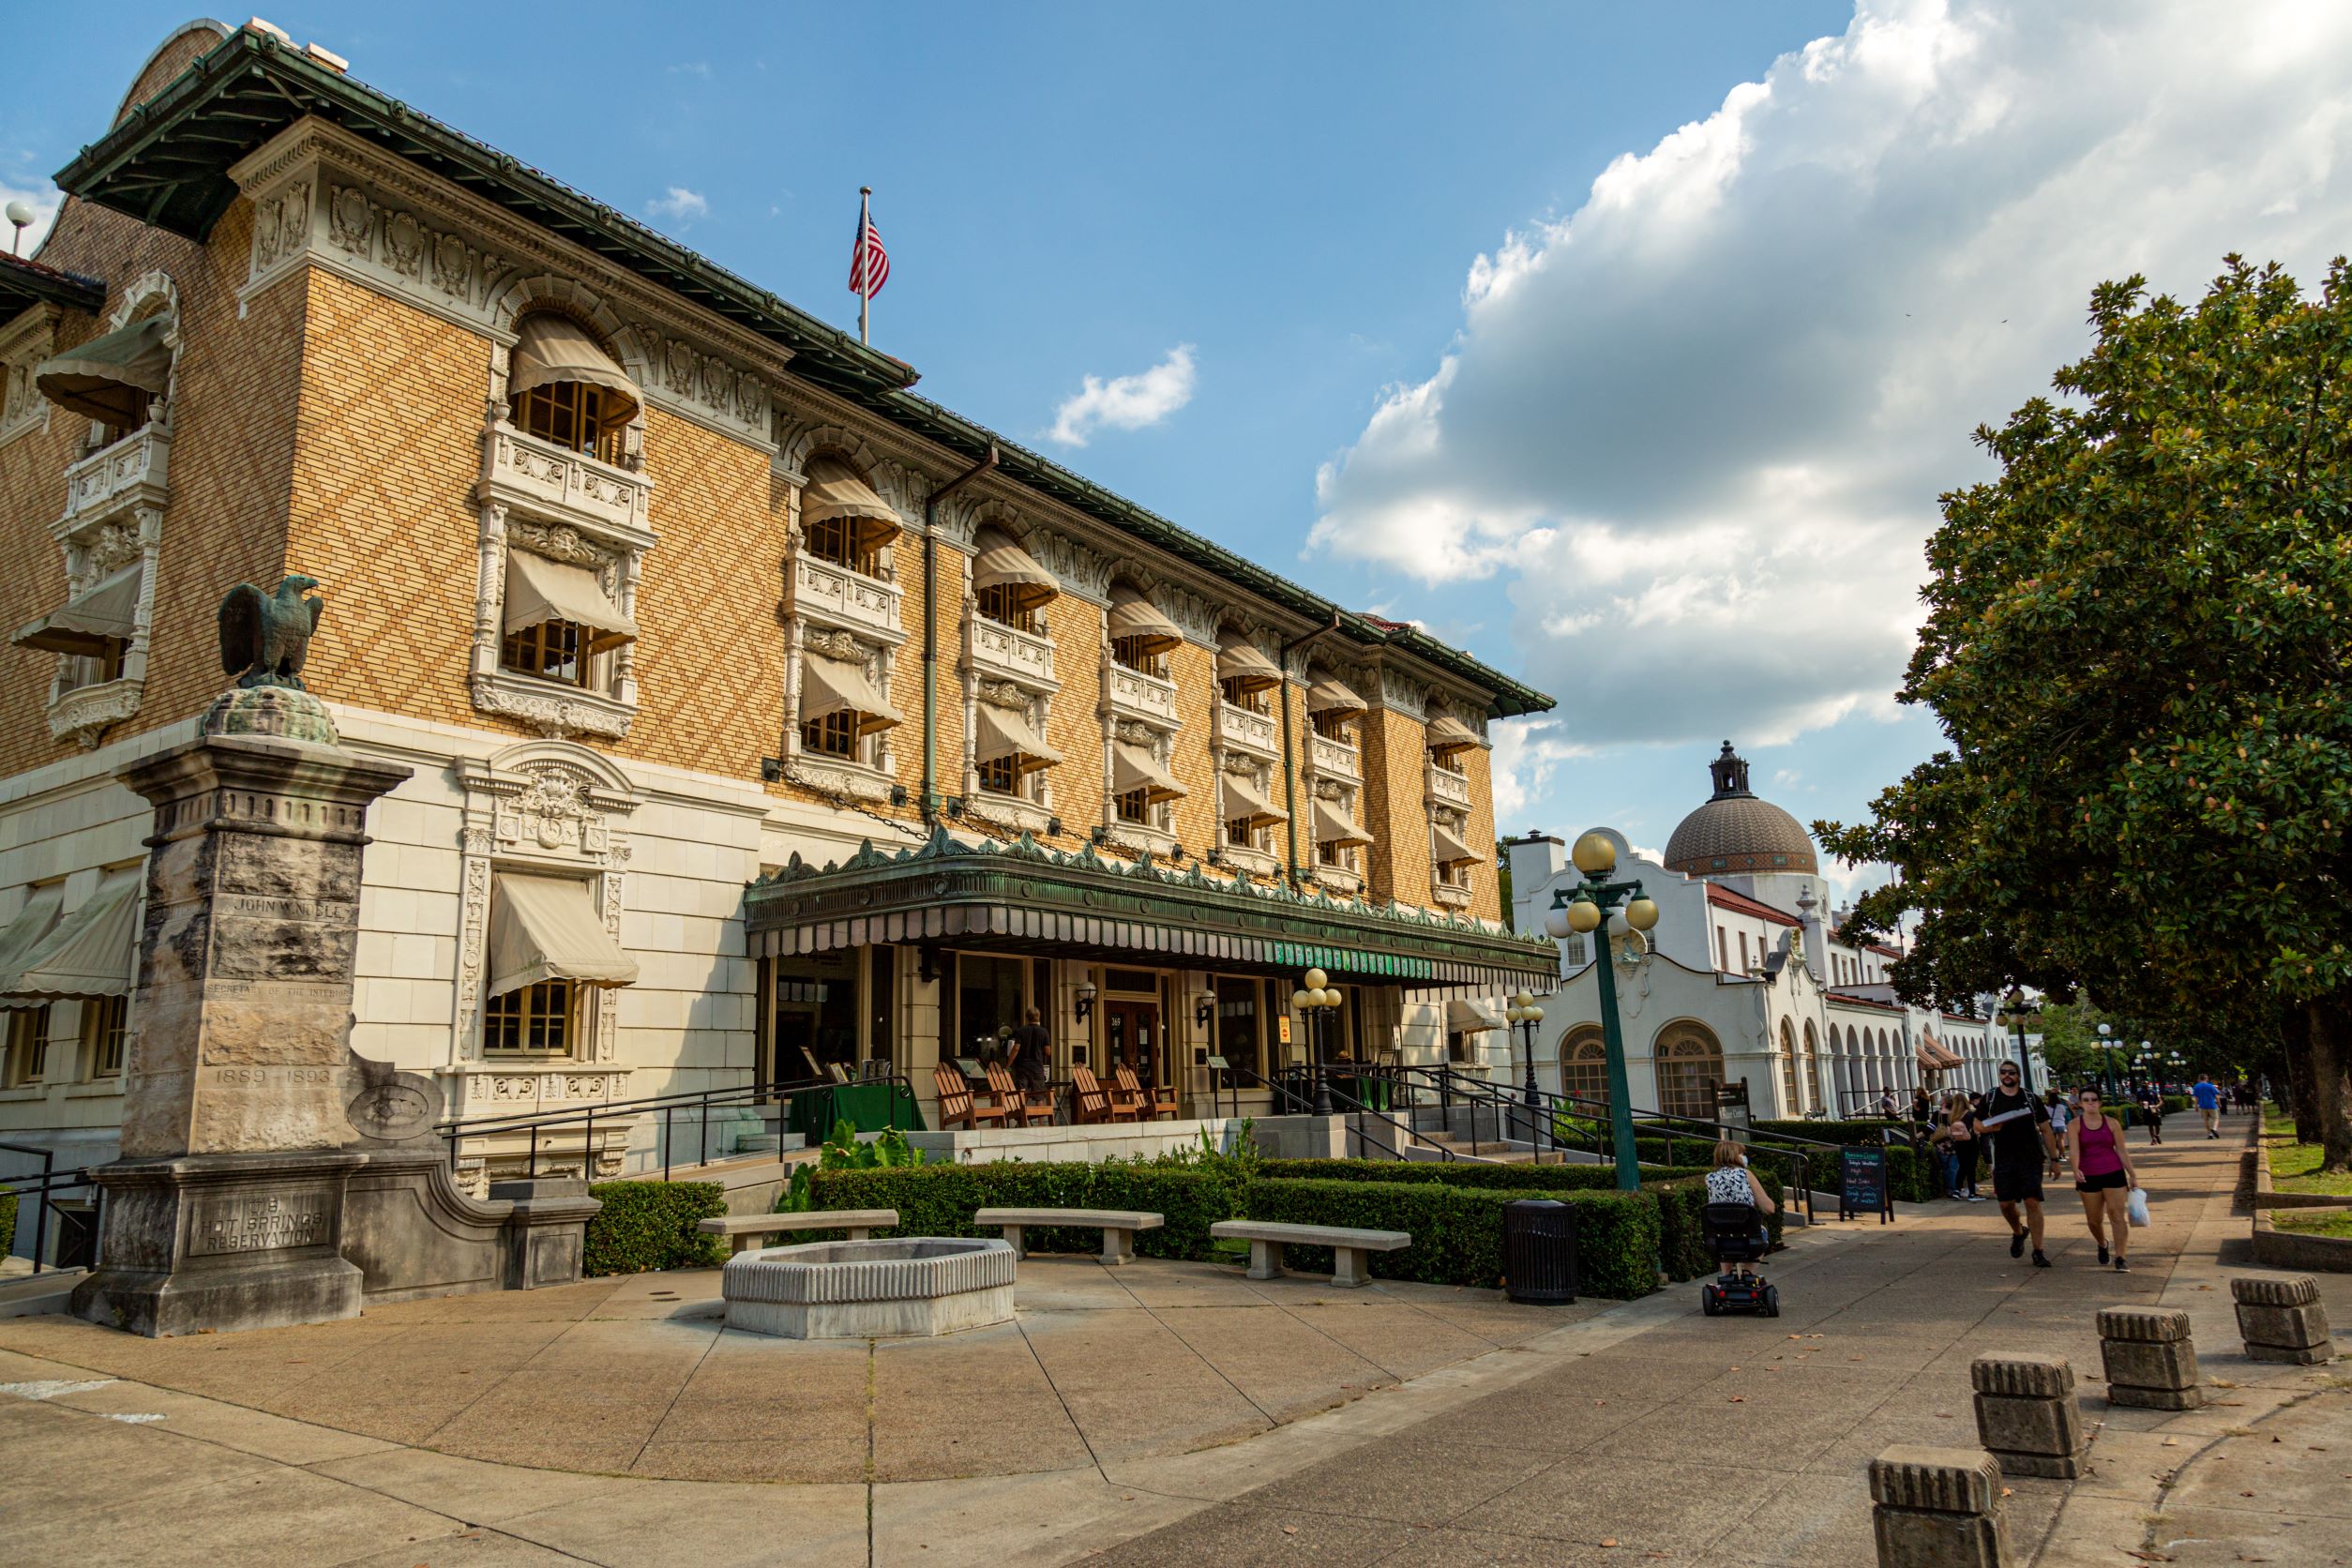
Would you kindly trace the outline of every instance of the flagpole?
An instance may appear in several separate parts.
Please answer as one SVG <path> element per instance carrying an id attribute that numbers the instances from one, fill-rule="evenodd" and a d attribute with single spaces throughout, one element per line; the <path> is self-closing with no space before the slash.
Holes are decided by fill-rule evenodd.
<path id="1" fill-rule="evenodd" d="M 869 311 L 872 288 L 872 278 L 868 238 L 870 231 L 870 187 L 861 187 L 861 215 L 857 252 L 861 299 L 859 319 L 861 345 L 869 344 Z"/>

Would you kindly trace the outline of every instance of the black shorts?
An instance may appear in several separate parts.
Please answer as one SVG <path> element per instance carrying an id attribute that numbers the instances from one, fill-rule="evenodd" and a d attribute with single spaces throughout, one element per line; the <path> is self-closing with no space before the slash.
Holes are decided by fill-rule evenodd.
<path id="1" fill-rule="evenodd" d="M 2128 1182 L 2125 1172 L 2119 1168 L 2112 1171 L 2079 1178 L 2075 1184 L 2078 1191 L 2088 1192 L 2111 1189 L 2128 1189 Z"/>
<path id="2" fill-rule="evenodd" d="M 2042 1164 L 2005 1163 L 1996 1160 L 1993 1170 L 1995 1196 L 2001 1202 L 2041 1201 L 2043 1198 L 2043 1168 Z"/>

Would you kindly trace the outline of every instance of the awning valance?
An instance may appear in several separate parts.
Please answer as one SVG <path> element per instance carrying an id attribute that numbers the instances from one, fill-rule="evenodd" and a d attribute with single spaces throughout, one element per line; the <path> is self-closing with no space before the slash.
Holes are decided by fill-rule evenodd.
<path id="1" fill-rule="evenodd" d="M 1457 833 L 1443 825 L 1432 825 L 1435 843 L 1434 857 L 1439 866 L 1473 863 L 1483 863 L 1485 857 L 1473 849 Z"/>
<path id="2" fill-rule="evenodd" d="M 849 524 L 861 545 L 877 549 L 896 538 L 903 526 L 897 510 L 884 501 L 847 461 L 830 455 L 810 459 L 801 500 L 801 520 L 805 529 L 822 521 L 839 520 Z"/>
<path id="3" fill-rule="evenodd" d="M 1965 1059 L 1943 1046 L 1931 1032 L 1922 1030 L 1921 1041 L 1915 1046 L 1915 1053 L 1922 1066 L 1937 1069 L 1944 1069 L 1965 1065 Z"/>
<path id="4" fill-rule="evenodd" d="M 1183 798 L 1188 792 L 1143 746 L 1126 742 L 1114 742 L 1112 758 L 1113 793 L 1125 794 L 1139 789 L 1146 792 L 1147 799 L 1157 802 Z"/>
<path id="5" fill-rule="evenodd" d="M 584 651 L 593 653 L 635 640 L 639 633 L 633 619 L 616 607 L 604 593 L 595 574 L 583 566 L 557 561 L 520 548 L 509 549 L 503 626 L 509 634 L 556 621 L 571 623 L 584 628 Z"/>
<path id="6" fill-rule="evenodd" d="M 567 383 L 596 386 L 603 392 L 596 424 L 600 434 L 629 422 L 642 401 L 641 392 L 629 376 L 587 329 L 567 316 L 549 310 L 524 316 L 517 324 L 517 341 L 510 352 L 509 396 L 517 396 L 544 385 Z"/>
<path id="7" fill-rule="evenodd" d="M 811 653 L 805 657 L 800 713 L 804 723 L 842 711 L 858 716 L 857 733 L 861 736 L 900 725 L 904 717 L 868 678 L 863 665 Z"/>
<path id="8" fill-rule="evenodd" d="M 1316 840 L 1319 843 L 1364 845 L 1373 842 L 1371 836 L 1348 819 L 1333 803 L 1319 798 L 1314 803 L 1312 815 Z"/>
<path id="9" fill-rule="evenodd" d="M 1308 713 L 1361 714 L 1366 710 L 1366 703 L 1347 686 L 1334 677 L 1325 675 L 1316 677 L 1309 686 L 1306 705 Z"/>
<path id="10" fill-rule="evenodd" d="M 1230 629 L 1220 632 L 1216 671 L 1219 682 L 1237 682 L 1244 691 L 1264 690 L 1282 685 L 1282 674 L 1277 665 L 1239 632 Z"/>
<path id="11" fill-rule="evenodd" d="M 1459 720 L 1450 716 L 1441 715 L 1428 723 L 1426 730 L 1426 742 L 1428 750 L 1443 756 L 1476 747 L 1481 744 L 1476 733 Z"/>
<path id="12" fill-rule="evenodd" d="M 1051 746 L 1013 709 L 986 702 L 978 703 L 975 740 L 976 761 L 986 762 L 1013 758 L 1016 774 L 1023 774 L 1050 767 L 1063 761 L 1061 754 Z"/>
<path id="13" fill-rule="evenodd" d="M 53 931 L 0 976 L 0 994 L 19 1002 L 128 995 L 135 978 L 138 881 L 127 876 L 102 887 L 82 906 L 57 922 Z"/>
<path id="14" fill-rule="evenodd" d="M 25 905 L 5 929 L 0 929 L 0 979 L 14 976 L 54 930 L 62 904 L 63 885 L 54 883 L 31 889 Z M 4 992 L 0 992 L 0 1006 L 13 1005 Z M 29 1004 L 37 999 L 26 998 L 22 1004 Z"/>
<path id="15" fill-rule="evenodd" d="M 490 929 L 489 995 L 496 996 L 544 981 L 567 980 L 593 987 L 629 985 L 637 979 L 640 967 L 619 947 L 594 909 L 588 881 L 508 872 L 494 875 Z"/>
<path id="16" fill-rule="evenodd" d="M 103 335 L 44 362 L 35 370 L 35 384 L 41 394 L 62 409 L 117 428 L 143 424 L 146 400 L 166 392 L 173 354 L 166 340 L 173 323 L 169 315 L 150 317 Z"/>
<path id="17" fill-rule="evenodd" d="M 1221 777 L 1222 802 L 1221 808 L 1222 820 L 1229 822 L 1245 820 L 1252 828 L 1277 824 L 1288 821 L 1288 814 L 1275 805 L 1250 780 L 1235 774 L 1228 773 Z"/>
<path id="18" fill-rule="evenodd" d="M 1018 610 L 1033 611 L 1059 596 L 1059 581 L 1003 532 L 990 525 L 980 530 L 975 540 L 977 551 L 972 567 L 973 590 L 1004 589 Z"/>
<path id="19" fill-rule="evenodd" d="M 1504 1020 L 1489 1009 L 1477 1003 L 1460 999 L 1452 999 L 1446 1003 L 1446 1026 L 1449 1033 L 1473 1033 L 1500 1030 L 1504 1027 Z"/>
<path id="20" fill-rule="evenodd" d="M 1112 587 L 1108 623 L 1109 636 L 1115 641 L 1140 640 L 1146 655 L 1156 656 L 1170 652 L 1183 642 L 1183 632 L 1137 590 L 1123 584 Z"/>
<path id="21" fill-rule="evenodd" d="M 128 641 L 133 637 L 143 566 L 136 564 L 115 572 L 61 608 L 21 627 L 10 640 L 17 647 L 68 655 L 105 656 L 114 641 Z"/>

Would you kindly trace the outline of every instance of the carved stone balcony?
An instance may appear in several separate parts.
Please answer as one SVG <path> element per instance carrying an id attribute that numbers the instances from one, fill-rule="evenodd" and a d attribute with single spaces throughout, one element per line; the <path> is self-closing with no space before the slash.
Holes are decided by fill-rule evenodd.
<path id="1" fill-rule="evenodd" d="M 1471 800 L 1470 782 L 1466 776 L 1427 762 L 1425 766 L 1425 788 L 1427 802 L 1467 811 L 1470 809 Z"/>
<path id="2" fill-rule="evenodd" d="M 520 506 L 548 520 L 578 524 L 645 546 L 650 544 L 650 479 L 525 434 L 500 421 L 487 430 L 484 471 L 477 499 Z"/>
<path id="3" fill-rule="evenodd" d="M 138 505 L 163 508 L 168 493 L 168 471 L 171 439 L 169 431 L 151 423 L 66 469 L 67 495 L 64 514 L 53 530 L 60 537 L 80 532 Z"/>
<path id="4" fill-rule="evenodd" d="M 1113 664 L 1109 671 L 1109 701 L 1113 716 L 1137 719 L 1158 728 L 1172 731 L 1180 727 L 1176 704 L 1176 686 L 1173 680 Z"/>
<path id="5" fill-rule="evenodd" d="M 1313 771 L 1319 775 L 1361 782 L 1360 754 L 1357 746 L 1320 735 L 1309 733 L 1309 762 Z"/>
<path id="6" fill-rule="evenodd" d="M 1472 901 L 1472 889 L 1440 880 L 1432 882 L 1432 902 L 1439 907 L 1453 909 L 1467 909 Z"/>
<path id="7" fill-rule="evenodd" d="M 976 616 L 971 628 L 973 667 L 985 678 L 1008 679 L 1029 688 L 1051 692 L 1060 689 L 1055 672 L 1054 645 L 1048 638 Z"/>
<path id="8" fill-rule="evenodd" d="M 1238 750 L 1272 762 L 1279 761 L 1277 719 L 1270 714 L 1261 714 L 1227 702 L 1220 702 L 1215 711 L 1216 739 L 1225 748 Z"/>
<path id="9" fill-rule="evenodd" d="M 814 625 L 846 629 L 868 639 L 897 644 L 905 641 L 901 618 L 902 592 L 897 586 L 802 553 L 792 561 L 787 611 Z"/>
<path id="10" fill-rule="evenodd" d="M 1352 896 L 1363 890 L 1364 875 L 1354 867 L 1316 862 L 1308 867 L 1315 882 L 1327 891 L 1343 896 Z"/>

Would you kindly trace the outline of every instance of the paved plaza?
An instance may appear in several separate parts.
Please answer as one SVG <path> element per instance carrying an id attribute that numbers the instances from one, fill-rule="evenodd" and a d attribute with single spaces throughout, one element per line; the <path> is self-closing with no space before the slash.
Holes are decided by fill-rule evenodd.
<path id="1" fill-rule="evenodd" d="M 2173 1143 L 2144 1156 L 2158 1212 L 2130 1276 L 2093 1269 L 2077 1212 L 2053 1209 L 2053 1271 L 2011 1262 L 1992 1206 L 1939 1207 L 1889 1228 L 1830 1225 L 1801 1233 L 1778 1266 L 1783 1319 L 1703 1319 L 1691 1285 L 1618 1307 L 1520 1308 L 1488 1293 L 1399 1285 L 1349 1293 L 1300 1278 L 1255 1285 L 1222 1266 L 1033 1259 L 1022 1266 L 1019 1324 L 918 1344 L 808 1346 L 722 1332 L 708 1271 L 392 1306 L 342 1325 L 149 1342 L 56 1317 L 0 1321 L 0 1441 L 20 1458 L 8 1530 L 13 1561 L 340 1564 L 1097 1563 L 1871 1563 L 1863 1461 L 1892 1443 L 1973 1444 L 1967 1364 L 1988 1349 L 2058 1350 L 2073 1358 L 2098 1436 L 2082 1482 L 2013 1481 L 2012 1543 L 2047 1564 L 2352 1560 L 2352 1402 L 2336 1369 L 2258 1366 L 2239 1355 L 2225 1278 L 2246 1222 L 2231 1214 L 2239 1144 Z M 2105 1410 L 2091 1316 L 2103 1304 L 2188 1308 L 2216 1402 L 2188 1415 Z M 2352 1289 L 2326 1280 L 2335 1321 L 2352 1324 Z"/>

